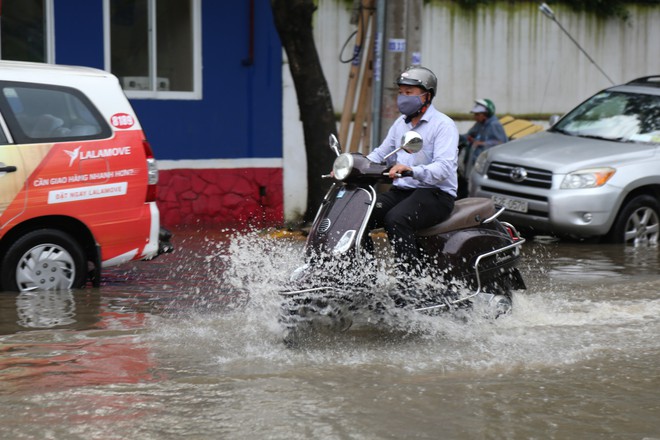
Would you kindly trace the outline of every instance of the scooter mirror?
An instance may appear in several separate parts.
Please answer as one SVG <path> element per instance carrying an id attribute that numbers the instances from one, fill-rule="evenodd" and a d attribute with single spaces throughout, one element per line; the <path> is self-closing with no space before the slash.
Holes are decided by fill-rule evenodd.
<path id="1" fill-rule="evenodd" d="M 382 159 L 385 161 L 390 157 L 397 153 L 398 151 L 403 150 L 410 154 L 416 153 L 422 149 L 423 144 L 423 140 L 421 136 L 417 133 L 413 131 L 408 131 L 402 136 L 401 141 L 401 146 L 397 148 Z"/>
<path id="2" fill-rule="evenodd" d="M 339 142 L 335 135 L 330 133 L 329 138 L 329 145 L 330 147 L 336 154 L 338 156 L 341 154 Z"/>
<path id="3" fill-rule="evenodd" d="M 401 143 L 401 148 L 408 153 L 412 154 L 418 152 L 422 149 L 423 145 L 423 140 L 421 136 L 417 132 L 413 131 L 408 131 L 402 136 Z"/>

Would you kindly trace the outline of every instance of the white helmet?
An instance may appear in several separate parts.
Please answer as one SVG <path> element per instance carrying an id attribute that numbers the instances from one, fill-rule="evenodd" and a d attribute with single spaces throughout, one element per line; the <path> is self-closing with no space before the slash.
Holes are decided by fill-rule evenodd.
<path id="1" fill-rule="evenodd" d="M 418 66 L 410 66 L 402 73 L 397 81 L 397 85 L 408 85 L 420 87 L 430 92 L 432 97 L 435 96 L 437 88 L 437 79 L 434 73 L 430 70 L 424 67 Z"/>

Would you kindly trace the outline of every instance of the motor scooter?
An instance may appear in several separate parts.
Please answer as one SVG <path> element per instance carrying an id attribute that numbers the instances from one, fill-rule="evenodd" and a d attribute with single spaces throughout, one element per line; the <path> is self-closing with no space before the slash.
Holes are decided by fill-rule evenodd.
<path id="1" fill-rule="evenodd" d="M 369 219 L 376 202 L 377 183 L 391 183 L 387 165 L 372 162 L 360 153 L 340 153 L 340 145 L 333 134 L 328 141 L 337 155 L 333 165 L 333 173 L 324 177 L 334 179 L 333 184 L 325 196 L 310 229 L 305 246 L 305 263 L 291 274 L 289 284 L 279 292 L 283 299 L 280 320 L 287 332 L 285 339 L 295 337 L 302 331 L 321 328 L 342 331 L 348 329 L 356 316 L 364 312 L 382 314 L 393 308 L 428 314 L 471 308 L 479 302 L 493 318 L 508 313 L 512 307 L 512 291 L 526 288 L 517 266 L 521 257 L 520 248 L 525 241 L 513 225 L 497 219 L 505 208 L 496 209 L 492 200 L 484 198 L 468 198 L 457 200 L 453 211 L 448 219 L 429 228 L 417 231 L 417 245 L 422 256 L 418 268 L 410 269 L 411 277 L 398 273 L 392 278 L 396 282 L 383 285 L 375 261 L 373 241 L 368 228 Z M 413 154 L 421 150 L 424 141 L 418 133 L 410 131 L 403 136 L 400 146 L 387 157 L 402 151 Z M 415 283 L 422 278 L 425 283 Z"/>

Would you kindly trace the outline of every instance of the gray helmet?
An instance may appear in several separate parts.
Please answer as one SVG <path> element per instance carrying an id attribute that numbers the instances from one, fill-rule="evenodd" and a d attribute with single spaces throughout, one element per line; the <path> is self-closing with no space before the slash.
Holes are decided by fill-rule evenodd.
<path id="1" fill-rule="evenodd" d="M 420 87 L 430 92 L 432 97 L 435 96 L 437 88 L 437 79 L 434 73 L 430 70 L 424 67 L 418 66 L 412 66 L 407 68 L 404 72 L 402 72 L 397 81 L 397 85 L 408 85 Z"/>

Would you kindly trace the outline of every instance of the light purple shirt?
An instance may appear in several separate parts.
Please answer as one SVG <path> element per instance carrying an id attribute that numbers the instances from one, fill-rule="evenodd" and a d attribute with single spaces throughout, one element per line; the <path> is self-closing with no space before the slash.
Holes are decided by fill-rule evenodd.
<path id="1" fill-rule="evenodd" d="M 437 110 L 431 105 L 423 115 L 417 126 L 413 127 L 411 123 L 406 123 L 403 115 L 395 120 L 382 144 L 366 157 L 370 160 L 380 164 L 385 156 L 400 146 L 402 137 L 407 131 L 414 130 L 423 138 L 423 149 L 414 154 L 410 154 L 402 150 L 389 158 L 387 165 L 398 163 L 411 167 L 414 176 L 395 179 L 393 185 L 402 189 L 429 188 L 439 188 L 443 191 L 455 197 L 457 190 L 457 180 L 458 130 L 453 120 Z"/>

